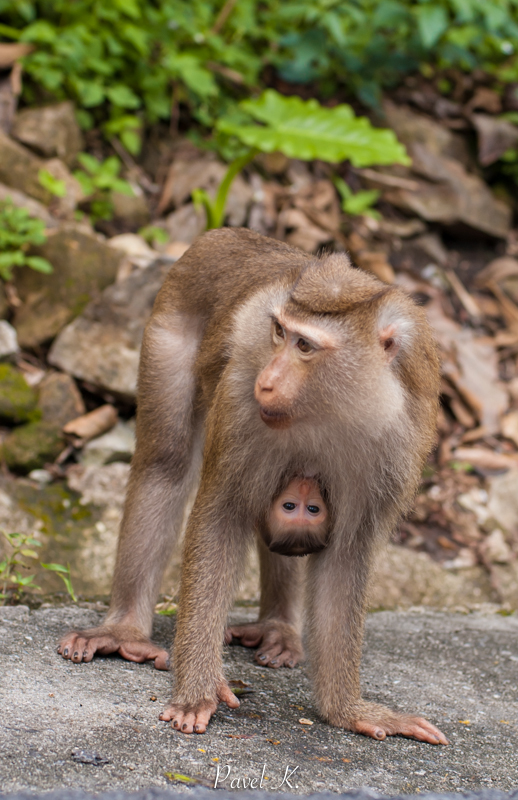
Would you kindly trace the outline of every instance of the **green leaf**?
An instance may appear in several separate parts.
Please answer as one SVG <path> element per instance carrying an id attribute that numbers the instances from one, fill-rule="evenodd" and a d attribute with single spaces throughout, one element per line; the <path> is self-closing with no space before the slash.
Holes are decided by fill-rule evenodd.
<path id="1" fill-rule="evenodd" d="M 433 4 L 434 5 L 424 5 L 416 8 L 415 13 L 417 17 L 417 23 L 420 37 L 424 47 L 427 48 L 433 47 L 448 28 L 449 22 L 446 10 L 441 6 Z"/>
<path id="2" fill-rule="evenodd" d="M 271 89 L 266 91 L 256 100 L 242 101 L 241 107 L 259 121 L 264 122 L 264 126 L 241 125 L 222 119 L 217 124 L 217 128 L 225 133 L 236 136 L 250 147 L 254 147 L 263 152 L 280 151 L 289 157 L 305 160 L 317 159 L 335 163 L 349 159 L 354 166 L 361 167 L 376 164 L 411 163 L 403 146 L 399 143 L 391 130 L 374 128 L 366 118 L 356 118 L 350 106 L 340 105 L 330 109 L 324 108 L 314 99 L 304 101 L 297 97 L 284 97 Z"/>
<path id="3" fill-rule="evenodd" d="M 38 181 L 42 187 L 48 190 L 52 194 L 58 197 L 64 197 L 66 194 L 66 186 L 65 181 L 58 179 L 47 170 L 41 168 L 38 172 Z"/>
<path id="4" fill-rule="evenodd" d="M 24 556 L 36 559 L 38 558 L 38 554 L 33 550 L 29 549 L 24 549 L 20 551 L 23 556 Z"/>
<path id="5" fill-rule="evenodd" d="M 61 564 L 55 563 L 50 563 L 48 564 L 41 562 L 41 566 L 50 571 L 58 572 L 63 573 L 67 573 L 68 575 L 69 569 Z"/>
<path id="6" fill-rule="evenodd" d="M 41 273 L 46 274 L 50 274 L 53 272 L 53 268 L 50 262 L 46 259 L 42 257 L 36 256 L 27 256 L 25 259 L 25 263 L 32 269 Z"/>
<path id="7" fill-rule="evenodd" d="M 128 87 L 124 85 L 117 85 L 111 87 L 106 90 L 106 94 L 109 100 L 114 104 L 123 108 L 138 108 L 141 104 L 140 100 L 136 94 Z"/>

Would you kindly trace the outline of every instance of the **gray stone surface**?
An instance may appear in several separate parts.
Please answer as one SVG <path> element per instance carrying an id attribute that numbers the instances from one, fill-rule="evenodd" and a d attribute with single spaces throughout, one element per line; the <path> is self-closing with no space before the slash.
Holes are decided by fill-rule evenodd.
<path id="1" fill-rule="evenodd" d="M 78 790 L 59 790 L 47 793 L 41 796 L 46 800 L 112 800 L 178 800 L 183 796 L 172 790 L 151 787 L 144 790 L 133 793 L 118 791 L 105 792 L 95 795 Z M 514 800 L 518 795 L 518 791 L 506 793 L 491 789 L 478 792 L 448 793 L 428 793 L 411 796 L 405 795 L 406 800 L 416 800 L 417 796 L 421 800 L 479 800 Z M 308 800 L 336 800 L 341 797 L 345 800 L 375 800 L 382 797 L 377 793 L 367 788 L 338 794 L 327 792 L 314 793 L 308 796 Z M 283 796 L 281 793 L 262 791 L 225 791 L 220 789 L 217 796 L 218 800 L 225 800 L 229 797 L 233 800 L 254 800 L 268 796 L 269 800 L 277 800 Z M 203 788 L 193 788 L 188 795 L 194 800 L 214 800 L 214 796 L 211 790 Z M 18 792 L 14 794 L 4 795 L 0 794 L 1 798 L 9 798 L 9 800 L 34 800 L 34 794 L 27 792 Z M 400 795 L 392 799 L 399 800 Z"/>
<path id="2" fill-rule="evenodd" d="M 229 780 L 266 776 L 262 787 L 277 791 L 287 768 L 298 768 L 287 791 L 305 795 L 323 791 L 342 792 L 366 787 L 382 796 L 431 792 L 470 792 L 482 789 L 512 790 L 518 782 L 517 746 L 518 694 L 516 671 L 518 660 L 518 620 L 512 617 L 450 614 L 434 612 L 408 613 L 382 612 L 369 615 L 363 669 L 364 695 L 406 711 L 421 712 L 442 728 L 451 741 L 450 747 L 435 747 L 399 738 L 378 742 L 328 726 L 318 719 L 306 669 L 270 671 L 253 664 L 250 651 L 237 646 L 225 650 L 226 676 L 247 682 L 253 690 L 233 713 L 221 707 L 205 736 L 183 736 L 157 719 L 169 696 L 169 676 L 146 665 L 132 664 L 113 657 L 99 658 L 89 665 L 75 665 L 58 657 L 54 647 L 59 634 L 70 626 L 95 624 L 100 615 L 92 608 L 47 608 L 32 612 L 22 607 L 0 609 L 0 785 L 3 792 L 40 791 L 68 788 L 97 793 L 119 788 L 130 791 L 169 786 L 165 773 L 179 773 L 213 783 L 217 767 L 231 766 L 231 774 L 221 788 L 230 790 Z M 170 636 L 172 618 L 156 617 L 155 640 L 165 644 Z M 72 759 L 77 750 L 101 762 L 98 766 Z M 236 609 L 234 618 L 252 618 L 253 609 Z M 301 717 L 314 721 L 312 727 L 299 724 Z M 194 791 L 181 785 L 170 790 Z M 487 800 L 499 795 L 485 792 Z"/>

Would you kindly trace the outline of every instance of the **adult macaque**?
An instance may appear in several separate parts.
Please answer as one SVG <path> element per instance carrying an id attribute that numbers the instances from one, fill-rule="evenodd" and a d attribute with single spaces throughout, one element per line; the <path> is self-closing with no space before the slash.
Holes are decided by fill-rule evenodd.
<path id="1" fill-rule="evenodd" d="M 257 624 L 233 627 L 226 634 L 259 649 L 258 663 L 291 666 L 302 656 L 300 633 L 301 595 L 305 586 L 307 639 L 317 701 L 323 718 L 334 725 L 379 739 L 398 734 L 433 743 L 448 743 L 442 732 L 422 718 L 398 713 L 361 698 L 359 674 L 367 584 L 374 553 L 411 501 L 434 437 L 439 371 L 435 345 L 423 312 L 402 292 L 351 266 L 344 253 L 314 257 L 247 230 L 222 229 L 201 236 L 171 270 L 159 294 L 143 340 L 139 383 L 137 441 L 118 549 L 111 604 L 103 626 L 66 635 L 58 651 L 75 662 L 90 661 L 95 653 L 116 652 L 135 662 L 153 658 L 158 669 L 167 667 L 167 653 L 150 642 L 154 603 L 190 490 L 201 473 L 197 496 L 187 525 L 173 666 L 175 683 L 172 704 L 160 715 L 180 731 L 202 733 L 220 701 L 233 708 L 239 704 L 222 674 L 222 649 L 226 620 L 255 530 L 262 528 L 269 545 L 290 528 L 277 503 L 295 490 L 296 501 L 315 500 L 324 515 L 315 528 L 327 545 L 302 560 L 271 552 L 259 535 L 262 592 L 260 617 Z"/>

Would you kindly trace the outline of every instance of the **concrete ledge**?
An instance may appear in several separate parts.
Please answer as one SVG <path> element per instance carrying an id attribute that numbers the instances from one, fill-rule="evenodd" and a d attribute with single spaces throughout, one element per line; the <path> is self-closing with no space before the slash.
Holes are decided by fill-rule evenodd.
<path id="1" fill-rule="evenodd" d="M 169 675 L 113 657 L 100 658 L 88 665 L 76 665 L 59 658 L 54 649 L 58 636 L 69 627 L 94 625 L 101 616 L 94 609 L 78 607 L 47 608 L 32 612 L 23 607 L 0 608 L 0 791 L 25 798 L 27 789 L 37 793 L 67 789 L 47 796 L 50 800 L 85 800 L 95 793 L 112 800 L 123 800 L 128 792 L 140 791 L 135 800 L 172 800 L 177 793 L 191 793 L 201 800 L 204 790 L 170 782 L 176 772 L 202 781 L 204 786 L 214 785 L 218 767 L 230 766 L 229 778 L 218 787 L 223 791 L 243 789 L 243 780 L 263 777 L 262 786 L 270 795 L 285 791 L 301 794 L 354 792 L 349 797 L 359 800 L 375 797 L 461 791 L 466 798 L 483 789 L 482 800 L 501 800 L 501 795 L 490 790 L 514 791 L 518 784 L 518 620 L 513 617 L 450 614 L 435 612 L 382 612 L 369 615 L 363 669 L 364 694 L 369 698 L 411 712 L 420 712 L 444 730 L 453 745 L 440 748 L 397 737 L 378 742 L 328 726 L 319 720 L 312 698 L 307 668 L 273 671 L 254 665 L 250 651 L 237 646 L 225 649 L 226 676 L 245 681 L 253 689 L 235 712 L 220 709 L 205 736 L 183 736 L 157 718 L 169 695 Z M 157 616 L 155 638 L 165 644 L 171 637 L 172 619 Z M 290 786 L 282 783 L 286 768 L 295 769 Z M 237 609 L 235 618 L 252 617 L 252 611 Z M 313 721 L 311 727 L 298 722 L 301 717 Z M 366 795 L 355 790 L 370 788 Z"/>

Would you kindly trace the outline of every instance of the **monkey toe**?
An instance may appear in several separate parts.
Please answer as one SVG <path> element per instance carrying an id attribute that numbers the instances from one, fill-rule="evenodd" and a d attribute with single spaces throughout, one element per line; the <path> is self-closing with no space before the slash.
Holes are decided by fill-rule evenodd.
<path id="1" fill-rule="evenodd" d="M 243 646 L 252 648 L 256 647 L 260 644 L 264 634 L 263 626 L 259 624 L 248 624 L 240 626 L 233 626 L 228 628 L 225 633 L 225 643 L 230 644 L 234 639 Z"/>
<path id="2" fill-rule="evenodd" d="M 450 743 L 440 730 L 423 718 L 404 714 L 398 714 L 382 707 L 374 707 L 378 713 L 368 713 L 365 718 L 355 720 L 350 729 L 356 732 L 370 737 L 380 741 L 384 740 L 387 736 L 393 736 L 398 735 L 434 745 L 441 744 L 446 745 Z"/>

